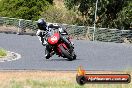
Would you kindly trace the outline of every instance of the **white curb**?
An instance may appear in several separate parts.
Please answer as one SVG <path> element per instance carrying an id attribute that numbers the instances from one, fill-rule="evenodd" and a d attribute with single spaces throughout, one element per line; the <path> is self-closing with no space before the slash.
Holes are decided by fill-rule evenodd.
<path id="1" fill-rule="evenodd" d="M 6 57 L 2 58 L 0 58 L 0 62 L 6 62 L 9 61 L 7 62 L 17 60 L 21 58 L 21 55 L 17 53 L 9 51 L 7 51 L 8 53 Z"/>

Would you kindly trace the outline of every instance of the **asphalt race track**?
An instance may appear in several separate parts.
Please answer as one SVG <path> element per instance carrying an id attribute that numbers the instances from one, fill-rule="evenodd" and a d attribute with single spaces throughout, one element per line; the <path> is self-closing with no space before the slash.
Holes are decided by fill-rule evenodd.
<path id="1" fill-rule="evenodd" d="M 119 71 L 123 70 L 132 69 L 132 45 L 130 44 L 111 43 L 98 42 L 96 41 L 94 42 L 90 41 L 78 40 L 74 40 L 75 46 L 75 50 L 77 54 L 77 60 L 71 61 L 67 61 L 66 59 L 58 57 L 55 54 L 51 59 L 47 60 L 44 57 L 44 48 L 40 43 L 37 37 L 35 36 L 24 35 L 8 34 L 0 33 L 0 47 L 7 49 L 7 50 L 21 54 L 22 58 L 18 60 L 9 62 L 0 62 L 0 70 L 77 70 L 78 66 L 82 65 L 84 69 L 89 70 L 119 70 Z"/>

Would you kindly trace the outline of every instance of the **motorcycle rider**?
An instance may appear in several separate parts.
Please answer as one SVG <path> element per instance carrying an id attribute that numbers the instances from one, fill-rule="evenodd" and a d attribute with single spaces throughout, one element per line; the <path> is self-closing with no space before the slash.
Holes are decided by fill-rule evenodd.
<path id="1" fill-rule="evenodd" d="M 46 23 L 46 21 L 42 18 L 38 20 L 37 23 L 39 29 L 38 30 L 36 34 L 43 46 L 46 46 L 45 53 L 45 58 L 48 59 L 55 53 L 50 51 L 52 51 L 50 46 L 48 44 L 46 38 L 48 37 L 45 35 L 50 34 L 51 30 L 56 29 L 58 29 L 62 36 L 62 38 L 67 44 L 68 42 L 68 45 L 73 47 L 73 42 L 69 41 L 69 37 L 67 31 L 65 30 L 59 26 L 55 24 L 50 24 Z"/>

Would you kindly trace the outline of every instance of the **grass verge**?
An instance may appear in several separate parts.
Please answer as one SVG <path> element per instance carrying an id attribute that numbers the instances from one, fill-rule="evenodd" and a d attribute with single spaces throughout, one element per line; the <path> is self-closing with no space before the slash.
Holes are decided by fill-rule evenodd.
<path id="1" fill-rule="evenodd" d="M 1 58 L 7 55 L 7 51 L 1 48 L 0 49 L 0 58 Z"/>
<path id="2" fill-rule="evenodd" d="M 76 72 L 59 72 L 51 71 L 53 72 L 47 71 L 48 72 L 44 71 L 31 71 L 27 72 L 23 71 L 13 72 L 14 71 L 10 72 L 0 72 L 0 76 L 1 80 L 0 81 L 0 86 L 1 84 L 0 88 L 132 88 L 132 83 L 126 84 L 87 84 L 83 86 L 78 85 L 76 82 Z M 112 72 L 101 72 L 104 74 L 110 74 L 114 72 Z M 100 72 L 88 72 L 91 74 L 96 73 L 96 74 Z M 124 73 L 128 73 L 132 75 L 132 72 L 123 72 Z M 119 72 L 116 74 L 122 74 L 122 72 Z"/>

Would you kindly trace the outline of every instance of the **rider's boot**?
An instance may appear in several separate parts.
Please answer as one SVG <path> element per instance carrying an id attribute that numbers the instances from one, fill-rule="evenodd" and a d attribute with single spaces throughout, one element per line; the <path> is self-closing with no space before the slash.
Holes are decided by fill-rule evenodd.
<path id="1" fill-rule="evenodd" d="M 53 50 L 52 52 L 45 54 L 45 58 L 48 59 L 54 55 L 55 53 Z"/>
<path id="2" fill-rule="evenodd" d="M 48 59 L 56 53 L 52 50 L 51 49 L 47 44 L 45 51 L 45 58 Z"/>
<path id="3" fill-rule="evenodd" d="M 51 57 L 50 54 L 50 49 L 48 45 L 46 45 L 45 52 L 45 58 L 48 59 Z"/>
<path id="4" fill-rule="evenodd" d="M 50 54 L 46 49 L 45 51 L 45 58 L 48 59 L 50 58 Z"/>

